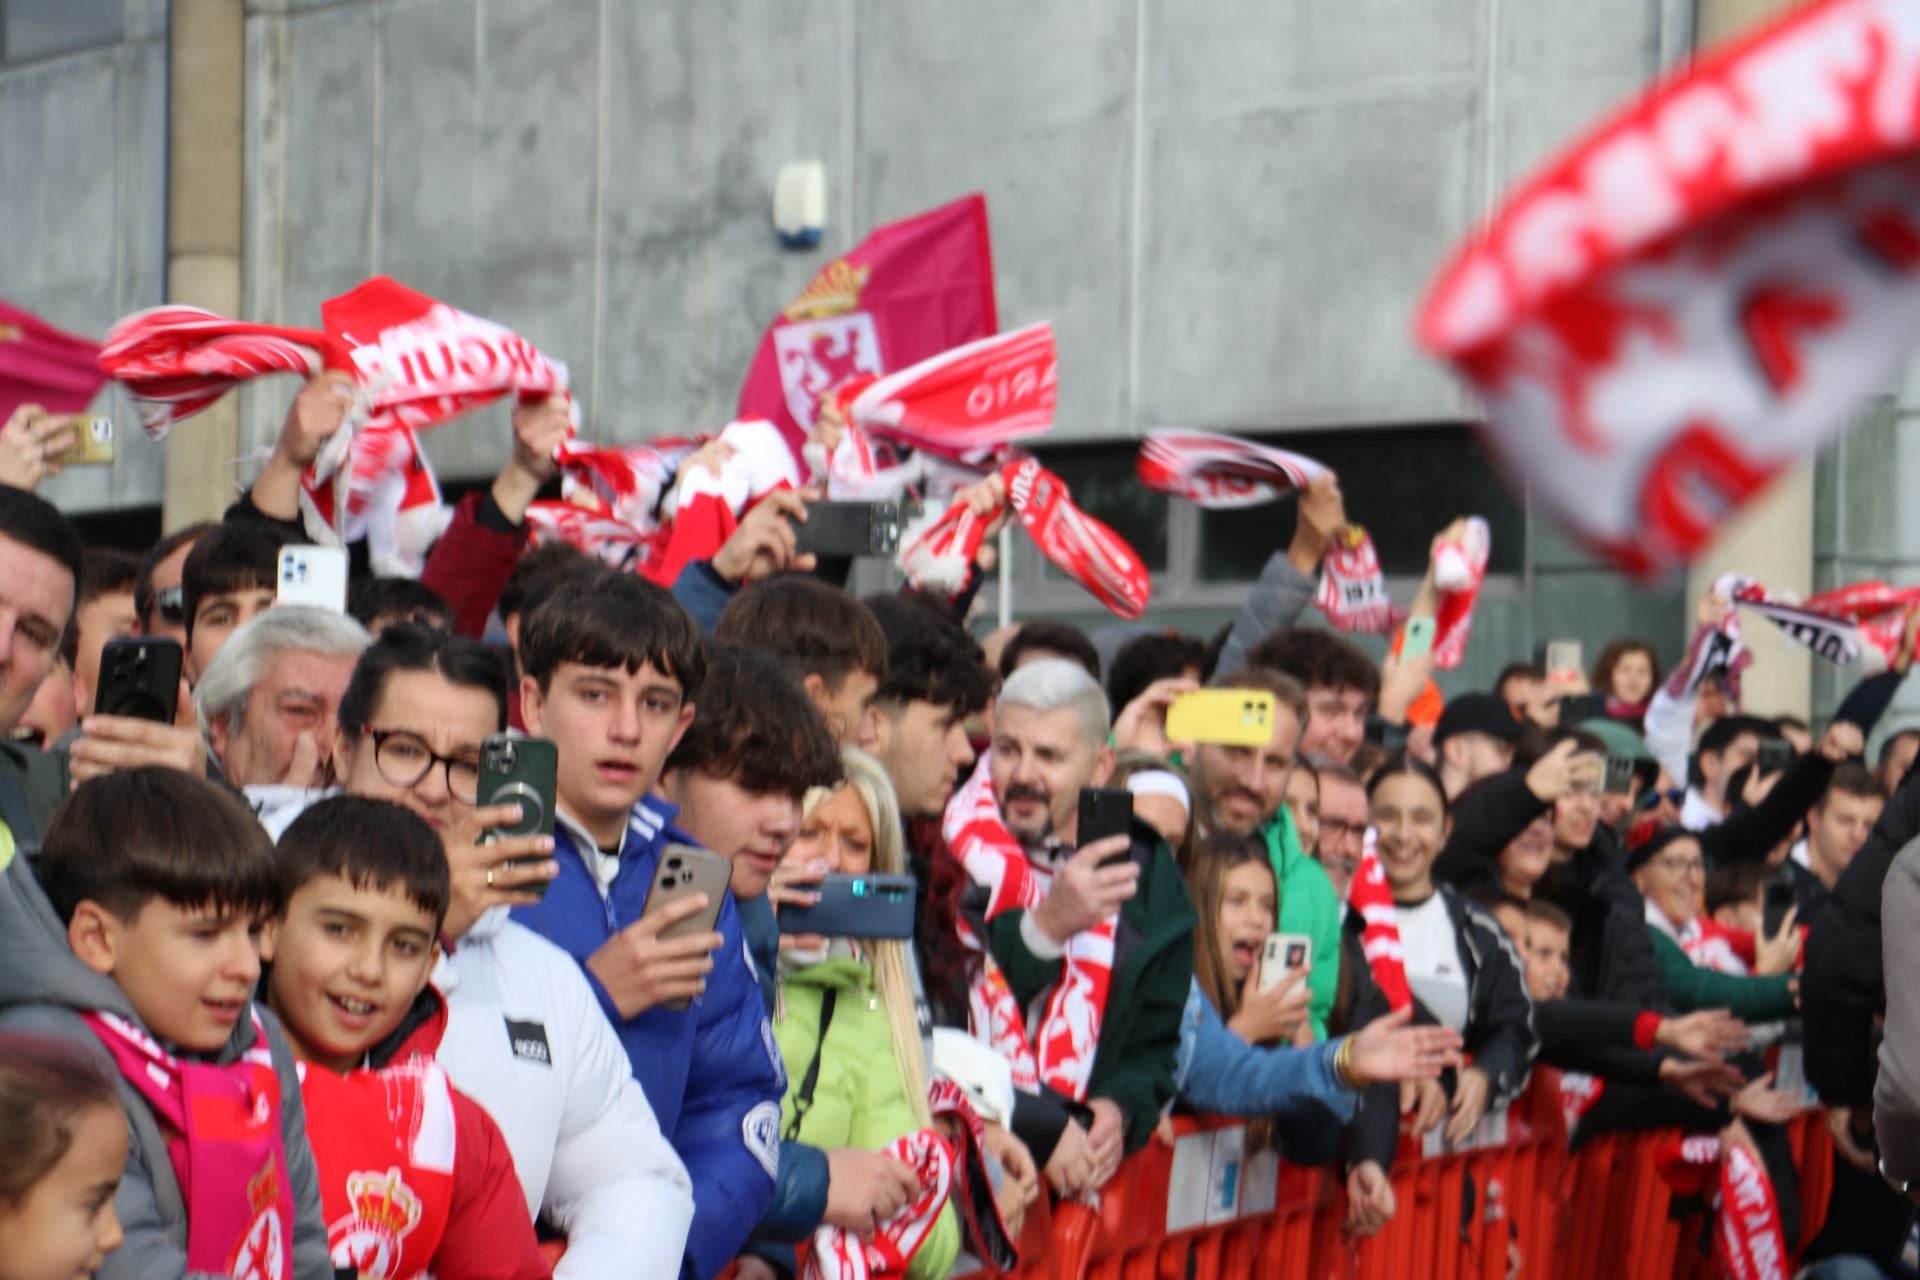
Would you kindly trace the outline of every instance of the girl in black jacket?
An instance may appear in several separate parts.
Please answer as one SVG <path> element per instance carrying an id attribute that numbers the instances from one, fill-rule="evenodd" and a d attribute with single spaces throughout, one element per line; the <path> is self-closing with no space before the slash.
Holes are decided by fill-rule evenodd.
<path id="1" fill-rule="evenodd" d="M 1368 785 L 1371 823 L 1378 833 L 1376 850 L 1395 902 L 1405 964 L 1420 1020 L 1450 1026 L 1462 1034 L 1471 1065 L 1458 1072 L 1451 1090 L 1451 1117 L 1444 1135 L 1450 1143 L 1464 1139 L 1490 1107 L 1504 1107 L 1523 1090 L 1538 1045 L 1521 965 L 1498 922 L 1450 887 L 1435 884 L 1432 869 L 1447 835 L 1448 811 L 1444 788 L 1434 770 L 1418 760 L 1399 753 L 1382 765 Z"/>

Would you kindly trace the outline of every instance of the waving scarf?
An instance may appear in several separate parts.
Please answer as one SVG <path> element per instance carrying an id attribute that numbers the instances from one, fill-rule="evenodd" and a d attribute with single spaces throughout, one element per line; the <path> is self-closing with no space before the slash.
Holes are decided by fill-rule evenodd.
<path id="1" fill-rule="evenodd" d="M 1349 524 L 1336 533 L 1322 564 L 1322 575 L 1315 599 L 1324 614 L 1337 629 L 1374 634 L 1386 633 L 1400 620 L 1387 595 L 1383 573 L 1372 538 L 1363 527 Z"/>
<path id="2" fill-rule="evenodd" d="M 294 1214 L 281 1126 L 279 1083 L 258 1016 L 254 1014 L 255 1045 L 232 1064 L 216 1065 L 175 1058 L 136 1025 L 110 1013 L 86 1013 L 81 1016 L 113 1058 L 123 1078 L 146 1101 L 168 1134 L 168 1156 L 188 1211 L 187 1270 L 243 1280 L 291 1280 Z"/>
<path id="3" fill-rule="evenodd" d="M 419 577 L 431 548 L 452 520 L 452 510 L 443 502 L 436 475 L 411 428 L 384 428 L 359 432 L 353 437 L 346 469 L 322 481 L 303 474 L 299 502 L 304 525 L 315 542 L 332 545 L 367 539 L 371 567 L 377 575 Z"/>
<path id="4" fill-rule="evenodd" d="M 985 963 L 969 994 L 975 1032 L 1000 1049 L 1012 1067 L 1015 1085 L 1031 1092 L 1040 1082 L 1078 1101 L 1085 1098 L 1112 975 L 1117 915 L 1075 936 L 1068 942 L 1061 979 L 1045 997 L 1045 1012 L 1035 1035 L 1029 1035 L 1025 1015 L 997 968 Z M 1005 826 L 990 782 L 990 751 L 983 754 L 972 775 L 948 802 L 941 834 L 973 883 L 988 889 L 987 920 L 1011 909 L 1031 909 L 1041 901 L 1051 883 L 1052 872 L 1036 866 Z M 962 920 L 961 940 L 985 956 L 987 948 Z"/>
<path id="5" fill-rule="evenodd" d="M 1158 430 L 1149 432 L 1136 457 L 1136 473 L 1142 484 L 1152 490 L 1184 498 L 1210 510 L 1240 509 L 1274 501 L 1305 487 L 1329 469 L 1306 456 L 1228 435 L 1188 430 Z"/>
<path id="6" fill-rule="evenodd" d="M 633 571 L 646 562 L 657 548 L 657 538 L 610 516 L 571 503 L 544 500 L 531 503 L 526 514 L 533 545 L 538 546 L 559 542 L 574 546 L 616 569 Z"/>
<path id="7" fill-rule="evenodd" d="M 1849 665 L 1861 658 L 1862 640 L 1858 627 L 1847 619 L 1826 614 L 1775 595 L 1753 579 L 1727 574 L 1718 585 L 1740 607 L 1751 609 L 1779 627 L 1787 638 L 1838 665 Z"/>
<path id="8" fill-rule="evenodd" d="M 1437 596 L 1432 654 L 1435 668 L 1445 670 L 1456 669 L 1463 660 L 1472 620 L 1472 610 L 1485 576 L 1490 555 L 1490 529 L 1486 520 L 1476 516 L 1468 519 L 1460 537 L 1442 544 L 1435 555 L 1434 580 Z"/>
<path id="9" fill-rule="evenodd" d="M 956 460 L 984 458 L 1012 443 L 1045 434 L 1052 427 L 1057 395 L 1057 362 L 1051 325 L 1045 322 L 967 343 L 890 374 L 862 379 L 841 389 L 849 423 L 867 432 Z"/>
<path id="10" fill-rule="evenodd" d="M 1131 620 L 1143 616 L 1152 590 L 1147 569 L 1136 553 L 1115 531 L 1075 506 L 1063 481 L 1030 458 L 1006 463 L 1001 469 L 1009 504 L 1035 543 L 1053 564 L 1072 577 L 1117 616 Z"/>
<path id="11" fill-rule="evenodd" d="M 682 466 L 704 441 L 691 438 L 662 438 L 639 444 L 620 446 L 596 446 L 569 439 L 560 445 L 555 456 L 566 484 L 588 490 L 611 517 L 643 531 L 653 531 L 660 524 L 662 503 Z"/>

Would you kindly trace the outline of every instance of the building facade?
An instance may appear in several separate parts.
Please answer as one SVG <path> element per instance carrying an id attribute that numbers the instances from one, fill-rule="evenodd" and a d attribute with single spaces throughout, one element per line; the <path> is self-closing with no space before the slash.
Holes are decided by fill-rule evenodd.
<path id="1" fill-rule="evenodd" d="M 321 301 L 378 272 L 514 327 L 569 364 L 592 439 L 629 440 L 723 424 L 763 325 L 823 264 L 874 226 L 978 189 L 989 197 L 1002 327 L 1050 318 L 1061 346 L 1060 413 L 1045 455 L 1154 565 L 1158 613 L 1197 631 L 1229 619 L 1266 554 L 1291 534 L 1290 504 L 1213 517 L 1131 484 L 1133 442 L 1155 426 L 1186 426 L 1255 435 L 1321 458 L 1341 471 L 1353 518 L 1372 527 L 1397 590 L 1409 594 L 1431 533 L 1455 513 L 1488 515 L 1497 546 L 1466 666 L 1445 684 L 1484 687 L 1501 659 L 1548 639 L 1642 634 L 1671 656 L 1687 631 L 1686 584 L 1630 585 L 1572 546 L 1493 475 L 1468 430 L 1474 407 L 1411 340 L 1413 308 L 1447 249 L 1554 148 L 1695 46 L 1778 6 L 1765 0 L 999 0 L 962 6 L 872 0 L 12 0 L 0 0 L 0 157 L 13 233 L 0 242 L 0 296 L 95 336 L 124 311 L 193 292 L 192 253 L 222 261 L 219 202 L 238 201 L 237 306 L 248 319 L 310 325 Z M 1754 575 L 1784 586 L 1920 576 L 1920 520 L 1896 502 L 1902 476 L 1920 476 L 1919 385 L 1889 390 L 1786 500 L 1761 513 Z M 63 476 L 49 493 L 79 513 L 167 505 L 171 523 L 219 507 L 247 475 L 243 454 L 269 446 L 292 388 L 269 383 L 164 466 L 160 448 L 129 439 L 112 474 Z M 830 215 L 819 251 L 783 251 L 770 227 L 771 188 L 781 164 L 824 162 Z M 185 212 L 168 122 L 243 103 L 228 149 L 237 183 L 202 154 L 190 187 L 209 207 Z M 485 480 L 507 455 L 504 411 L 428 436 L 434 463 L 449 484 Z M 1019 612 L 1100 621 L 1088 600 L 1023 553 L 1014 571 Z M 1767 710 L 1806 710 L 1809 665 L 1754 626 Z M 1835 681 L 1814 672 L 1811 710 L 1831 707 Z M 231 37 L 239 56 L 194 58 Z"/>

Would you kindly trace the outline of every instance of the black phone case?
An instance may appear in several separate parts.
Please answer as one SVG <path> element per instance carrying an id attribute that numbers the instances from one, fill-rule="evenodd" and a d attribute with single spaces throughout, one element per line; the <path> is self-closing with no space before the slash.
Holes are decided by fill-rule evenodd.
<path id="1" fill-rule="evenodd" d="M 129 636 L 109 640 L 102 652 L 98 689 L 93 706 L 97 714 L 131 717 L 159 723 L 172 723 L 176 714 L 183 655 L 179 643 L 164 638 Z"/>
<path id="2" fill-rule="evenodd" d="M 797 552 L 831 556 L 891 556 L 898 549 L 900 528 L 899 507 L 891 502 L 828 502 L 808 504 L 806 522 L 794 524 Z"/>
<path id="3" fill-rule="evenodd" d="M 808 907 L 782 907 L 777 915 L 781 933 L 908 941 L 914 935 L 916 882 L 911 874 L 866 873 L 858 875 L 836 873 L 825 876 L 815 889 L 821 900 Z"/>
<path id="4" fill-rule="evenodd" d="M 1107 788 L 1084 788 L 1080 791 L 1077 827 L 1077 845 L 1082 847 L 1109 836 L 1130 834 L 1133 817 L 1133 795 L 1125 789 Z M 1112 865 L 1127 861 L 1131 851 L 1102 859 L 1102 865 Z"/>

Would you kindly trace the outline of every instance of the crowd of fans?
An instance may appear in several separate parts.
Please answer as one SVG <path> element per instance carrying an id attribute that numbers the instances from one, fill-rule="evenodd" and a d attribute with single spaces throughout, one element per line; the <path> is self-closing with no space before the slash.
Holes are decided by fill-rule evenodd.
<path id="1" fill-rule="evenodd" d="M 1808 1258 L 1892 1270 L 1911 1208 L 1881 1177 L 1871 1120 L 1881 973 L 1881 881 L 1920 824 L 1914 729 L 1863 753 L 1913 654 L 1858 684 L 1826 727 L 1741 713 L 1738 665 L 1709 654 L 1731 602 L 1709 595 L 1686 655 L 1620 639 L 1583 675 L 1521 662 L 1431 717 L 1413 713 L 1432 659 L 1374 659 L 1302 618 L 1345 510 L 1332 478 L 1315 481 L 1235 622 L 1212 638 L 1142 628 L 1107 636 L 1035 621 L 977 644 L 965 621 L 971 593 L 853 596 L 794 550 L 788 498 L 753 509 L 722 548 L 665 588 L 559 545 L 531 549 L 526 515 L 567 423 L 558 400 L 516 409 L 513 458 L 490 488 L 464 498 L 418 580 L 355 576 L 346 613 L 275 603 L 278 552 L 299 542 L 297 475 L 346 410 L 319 381 L 297 398 L 270 465 L 223 521 L 175 531 L 140 557 L 84 546 L 62 514 L 24 487 L 0 486 L 0 1224 L 0 1278 L 367 1275 L 459 1277 L 778 1276 L 858 1254 L 865 1268 L 923 1276 L 1006 1262 L 1041 1196 L 1088 1200 L 1180 1110 L 1248 1117 L 1248 1144 L 1340 1170 L 1352 1234 L 1375 1234 L 1399 1211 L 1387 1172 L 1404 1133 L 1440 1150 L 1478 1141 L 1542 1067 L 1557 1073 L 1575 1144 L 1616 1130 L 1678 1126 L 1750 1148 L 1773 1179 L 1790 1248 L 1804 1244 L 1787 1122 L 1817 1104 L 1834 1139 L 1834 1193 Z M 830 874 L 914 877 L 912 937 L 822 937 L 781 929 Z M 175 639 L 185 655 L 174 721 L 96 713 L 103 645 L 122 634 Z M 518 806 L 480 803 L 483 743 L 510 727 L 555 744 L 554 834 L 517 834 Z M 1167 707 L 1200 687 L 1270 693 L 1270 737 L 1258 746 L 1168 741 Z M 1081 841 L 1082 789 L 1130 791 L 1132 829 Z M 685 863 L 684 845 L 725 858 L 728 882 L 647 910 Z M 1272 934 L 1308 941 L 1292 966 L 1265 955 Z M 1396 964 L 1378 963 L 1383 922 L 1397 933 Z"/>

